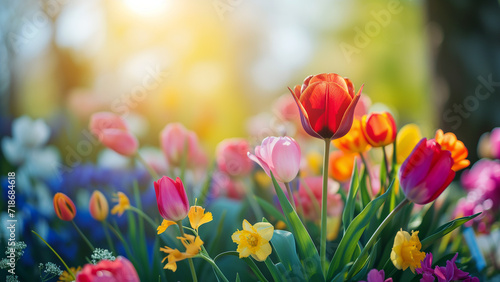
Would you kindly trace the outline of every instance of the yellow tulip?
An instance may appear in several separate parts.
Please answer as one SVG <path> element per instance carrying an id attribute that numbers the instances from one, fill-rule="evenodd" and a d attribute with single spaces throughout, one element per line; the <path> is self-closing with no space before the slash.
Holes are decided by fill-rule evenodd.
<path id="1" fill-rule="evenodd" d="M 420 128 L 415 124 L 411 123 L 406 125 L 401 128 L 397 136 L 396 142 L 397 158 L 397 163 L 401 165 L 404 161 L 410 154 L 419 141 L 422 139 L 422 134 Z"/>

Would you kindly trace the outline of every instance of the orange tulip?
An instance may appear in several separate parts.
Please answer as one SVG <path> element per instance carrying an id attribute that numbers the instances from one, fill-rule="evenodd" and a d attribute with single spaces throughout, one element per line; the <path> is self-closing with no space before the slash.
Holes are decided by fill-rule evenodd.
<path id="1" fill-rule="evenodd" d="M 458 171 L 467 167 L 470 165 L 470 161 L 466 159 L 468 155 L 468 151 L 463 142 L 457 139 L 456 134 L 449 132 L 445 134 L 440 128 L 436 133 L 435 138 L 436 142 L 440 144 L 442 149 L 450 151 L 454 162 L 452 169 L 454 171 Z"/>
<path id="2" fill-rule="evenodd" d="M 108 201 L 105 197 L 100 191 L 97 190 L 92 193 L 89 203 L 89 210 L 91 215 L 94 219 L 98 221 L 102 221 L 106 219 L 108 215 L 109 209 Z"/>
<path id="3" fill-rule="evenodd" d="M 351 177 L 354 165 L 355 158 L 356 154 L 343 152 L 344 151 L 335 151 L 330 154 L 329 161 L 329 175 L 335 180 L 339 182 L 343 182 L 348 181 Z"/>
<path id="4" fill-rule="evenodd" d="M 56 214 L 61 220 L 68 221 L 72 221 L 76 215 L 76 208 L 73 202 L 69 197 L 62 193 L 56 193 L 53 199 L 54 211 L 55 209 Z"/>
<path id="5" fill-rule="evenodd" d="M 336 139 L 345 135 L 351 129 L 355 109 L 360 97 L 361 88 L 355 96 L 354 91 L 354 86 L 350 80 L 333 73 L 324 73 L 307 77 L 302 85 L 297 85 L 293 90 L 289 88 L 300 111 L 302 125 L 305 131 L 311 136 L 322 139 Z"/>
<path id="6" fill-rule="evenodd" d="M 397 130 L 395 121 L 391 114 L 387 112 L 383 112 L 379 113 L 372 113 L 368 115 L 363 116 L 361 121 L 362 125 L 362 130 L 365 137 L 369 144 L 374 147 L 382 147 L 390 144 L 394 142 L 396 135 Z"/>
<path id="7" fill-rule="evenodd" d="M 362 153 L 368 151 L 371 147 L 363 134 L 361 127 L 361 121 L 358 119 L 354 119 L 351 129 L 346 135 L 338 139 L 333 140 L 333 144 L 339 149 L 351 153 Z"/>

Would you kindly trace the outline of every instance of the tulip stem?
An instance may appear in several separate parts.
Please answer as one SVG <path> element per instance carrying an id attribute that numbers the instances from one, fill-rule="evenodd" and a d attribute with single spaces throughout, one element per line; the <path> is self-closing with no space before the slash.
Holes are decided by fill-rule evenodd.
<path id="1" fill-rule="evenodd" d="M 287 190 L 288 196 L 290 197 L 290 201 L 293 207 L 293 209 L 297 211 L 296 205 L 295 203 L 295 199 L 294 199 L 292 191 L 290 187 L 290 183 L 288 182 L 286 182 L 284 183 Z"/>
<path id="2" fill-rule="evenodd" d="M 85 242 L 89 247 L 92 251 L 94 251 L 94 247 L 93 246 L 88 239 L 79 228 L 74 221 L 75 220 L 71 220 L 71 221 L 73 225 Z"/>
<path id="3" fill-rule="evenodd" d="M 383 146 L 382 148 L 383 152 L 384 160 L 386 168 L 386 178 L 389 182 L 390 183 L 392 179 L 389 179 L 390 175 L 391 177 L 389 166 L 387 155 L 386 148 L 386 146 Z"/>
<path id="4" fill-rule="evenodd" d="M 210 263 L 219 277 L 220 278 L 225 282 L 229 282 L 229 281 L 225 276 L 223 273 L 216 264 L 214 260 L 207 256 L 202 254 L 201 254 L 198 256 L 202 258 L 205 260 Z"/>
<path id="5" fill-rule="evenodd" d="M 135 156 L 138 161 L 146 168 L 150 175 L 153 179 L 153 180 L 157 180 L 160 179 L 159 175 L 154 170 L 142 157 L 139 153 L 135 153 L 137 154 Z"/>
<path id="6" fill-rule="evenodd" d="M 325 143 L 324 150 L 323 178 L 322 196 L 321 213 L 321 228 L 320 247 L 320 251 L 321 267 L 325 276 L 326 272 L 326 258 L 327 226 L 327 201 L 328 175 L 329 155 L 331 139 L 329 138 L 324 139 Z"/>
<path id="7" fill-rule="evenodd" d="M 366 171 L 368 175 L 368 182 L 370 186 L 370 189 L 367 189 L 368 193 L 368 194 L 370 197 L 370 199 L 373 199 L 373 188 L 371 178 L 371 172 L 366 159 L 363 154 L 364 153 L 359 153 L 361 159 L 364 165 Z"/>
<path id="8" fill-rule="evenodd" d="M 111 239 L 108 228 L 107 228 L 106 224 L 106 220 L 102 220 L 104 221 L 101 221 L 107 242 L 112 252 L 116 255 L 117 255 L 117 253 L 111 240 Z"/>
<path id="9" fill-rule="evenodd" d="M 405 199 L 396 206 L 383 221 L 378 227 L 371 237 L 354 263 L 351 267 L 346 278 L 347 280 L 355 274 L 354 272 L 359 268 L 359 264 L 364 263 L 363 257 L 367 255 L 370 248 L 374 245 L 378 238 L 380 234 L 387 225 L 392 219 L 404 206 L 410 202 L 406 197 Z"/>
<path id="10" fill-rule="evenodd" d="M 189 267 L 192 275 L 193 282 L 197 282 L 198 281 L 192 258 L 188 258 Z M 180 231 L 181 237 L 184 237 L 185 235 L 182 224 L 182 221 L 178 220 L 180 221 L 177 221 L 177 225 L 178 225 Z"/>
<path id="11" fill-rule="evenodd" d="M 158 224 L 153 221 L 153 219 L 146 214 L 141 210 L 133 206 L 131 206 L 127 209 L 135 212 L 146 220 L 152 226 L 155 231 L 158 226 Z"/>
<path id="12" fill-rule="evenodd" d="M 74 274 L 65 262 L 60 256 L 50 245 L 50 244 L 45 241 L 38 233 L 33 230 L 30 231 L 33 233 L 42 240 L 59 259 L 63 264 L 66 267 L 67 271 L 71 276 L 75 281 L 76 279 L 76 278 Z"/>

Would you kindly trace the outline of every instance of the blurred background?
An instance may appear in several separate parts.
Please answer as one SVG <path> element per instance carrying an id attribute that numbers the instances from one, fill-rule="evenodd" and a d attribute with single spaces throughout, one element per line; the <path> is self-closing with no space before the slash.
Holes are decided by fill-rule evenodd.
<path id="1" fill-rule="evenodd" d="M 12 135 L 12 120 L 24 115 L 34 119 L 42 118 L 51 130 L 47 141 L 60 153 L 51 156 L 59 168 L 75 162 L 96 162 L 99 151 L 93 150 L 76 160 L 72 153 L 81 140 L 87 140 L 87 130 L 90 114 L 100 111 L 110 111 L 124 116 L 143 146 L 159 146 L 158 132 L 169 122 L 180 122 L 197 133 L 206 151 L 213 157 L 216 145 L 223 139 L 231 137 L 249 137 L 255 115 L 265 122 L 275 100 L 310 74 L 333 72 L 352 79 L 357 90 L 364 83 L 363 92 L 370 97 L 374 110 L 387 109 L 394 114 L 399 128 L 413 121 L 422 127 L 425 137 L 432 138 L 437 128 L 455 132 L 469 149 L 471 163 L 477 160 L 476 145 L 481 134 L 500 125 L 500 8 L 497 0 L 389 1 L 321 1 L 205 0 L 182 1 L 176 0 L 66 0 L 16 1 L 0 0 L 0 132 L 3 137 Z M 52 199 L 48 198 L 45 207 L 34 206 L 30 216 L 33 224 L 38 220 L 34 214 L 44 209 L 49 217 Z M 43 189 L 62 190 L 72 186 L 58 178 Z M 1 155 L 1 175 L 18 168 Z"/>

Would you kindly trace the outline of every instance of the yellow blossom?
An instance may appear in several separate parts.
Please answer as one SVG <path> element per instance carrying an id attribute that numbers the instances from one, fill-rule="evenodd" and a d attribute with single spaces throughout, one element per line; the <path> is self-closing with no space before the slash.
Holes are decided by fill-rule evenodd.
<path id="1" fill-rule="evenodd" d="M 114 196 L 117 198 L 113 198 L 112 201 L 117 203 L 113 208 L 111 211 L 111 215 L 112 213 L 113 215 L 118 213 L 118 216 L 121 216 L 124 212 L 126 210 L 130 207 L 130 202 L 128 198 L 124 193 L 120 192 L 119 192 Z"/>
<path id="2" fill-rule="evenodd" d="M 200 226 L 205 223 L 212 221 L 213 219 L 211 212 L 209 212 L 205 213 L 205 209 L 200 206 L 191 206 L 190 210 L 189 211 L 188 216 L 190 223 L 191 227 L 197 231 L 198 231 L 199 226 Z"/>
<path id="3" fill-rule="evenodd" d="M 184 246 L 186 250 L 185 252 L 181 252 L 177 249 L 173 249 L 166 246 L 164 248 L 160 248 L 160 251 L 164 252 L 169 255 L 163 259 L 162 263 L 166 260 L 168 260 L 167 264 L 164 267 L 164 269 L 171 269 L 174 273 L 177 269 L 177 265 L 176 262 L 183 260 L 187 258 L 192 258 L 200 252 L 203 241 L 198 237 L 191 235 L 186 234 L 184 237 L 176 237 L 181 241 Z"/>
<path id="4" fill-rule="evenodd" d="M 415 273 L 415 269 L 421 267 L 421 262 L 425 258 L 426 254 L 420 251 L 421 247 L 420 241 L 418 237 L 418 231 L 414 232 L 412 230 L 412 235 L 405 231 L 400 230 L 397 233 L 394 240 L 394 243 L 391 254 L 391 260 L 396 268 L 399 269 L 406 270 L 409 266 L 413 273 Z"/>
<path id="5" fill-rule="evenodd" d="M 157 229 L 157 234 L 160 234 L 166 231 L 166 230 L 169 226 L 177 224 L 176 222 L 168 220 L 163 219 L 162 223 L 161 224 Z"/>
<path id="6" fill-rule="evenodd" d="M 232 238 L 233 242 L 237 243 L 238 245 L 237 251 L 239 252 L 239 257 L 242 258 L 247 257 L 251 255 L 255 260 L 260 261 L 264 261 L 271 254 L 272 250 L 271 246 L 269 242 L 273 236 L 274 228 L 270 223 L 266 222 L 259 222 L 252 226 L 247 220 L 243 220 L 243 230 L 233 233 Z"/>
<path id="7" fill-rule="evenodd" d="M 406 158 L 410 155 L 414 148 L 417 144 L 422 138 L 422 134 L 418 125 L 412 123 L 406 125 L 402 127 L 398 133 L 396 141 L 397 161 L 398 164 L 402 164 Z"/>
<path id="8" fill-rule="evenodd" d="M 69 271 L 65 271 L 59 276 L 58 281 L 59 282 L 65 282 L 74 281 L 74 278 L 67 272 Z M 80 266 L 76 268 L 74 267 L 70 267 L 71 272 L 75 275 L 76 278 L 78 272 L 81 270 L 81 266 Z"/>

